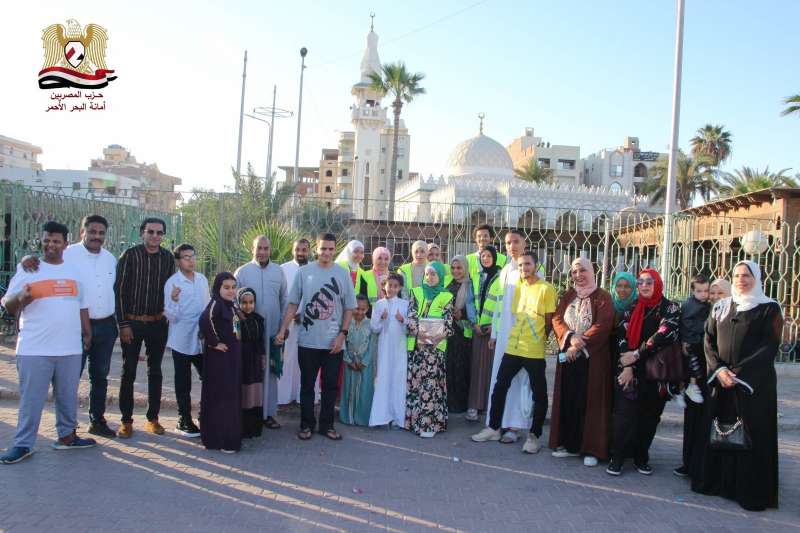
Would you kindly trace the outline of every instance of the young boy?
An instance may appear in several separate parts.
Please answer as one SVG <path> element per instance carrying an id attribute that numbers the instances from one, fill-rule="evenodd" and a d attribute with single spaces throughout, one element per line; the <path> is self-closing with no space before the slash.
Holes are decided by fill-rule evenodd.
<path id="1" fill-rule="evenodd" d="M 547 388 L 545 374 L 545 345 L 552 329 L 552 316 L 556 309 L 557 291 L 552 285 L 537 276 L 538 258 L 534 252 L 526 251 L 521 254 L 518 259 L 521 281 L 515 289 L 511 309 L 515 320 L 509 331 L 505 351 L 500 364 L 492 393 L 489 426 L 471 438 L 476 442 L 499 441 L 502 436 L 500 429 L 508 391 L 513 379 L 520 369 L 524 368 L 529 375 L 534 403 L 534 411 L 533 422 L 527 439 L 523 447 L 523 452 L 532 454 L 538 452 L 540 448 L 539 440 L 548 406 Z"/>
<path id="2" fill-rule="evenodd" d="M 708 301 L 709 295 L 709 280 L 704 274 L 698 274 L 692 278 L 690 286 L 691 294 L 681 307 L 681 315 L 680 332 L 684 356 L 689 368 L 690 382 L 685 391 L 686 396 L 694 403 L 703 403 L 702 391 L 698 385 L 698 380 L 705 377 L 705 360 L 703 343 L 704 337 L 704 325 L 709 314 L 711 307 Z"/>
<path id="3" fill-rule="evenodd" d="M 171 349 L 173 355 L 175 391 L 179 414 L 177 431 L 187 437 L 200 437 L 200 431 L 193 421 L 191 414 L 191 367 L 195 367 L 199 376 L 202 376 L 202 344 L 199 337 L 199 319 L 209 300 L 209 291 L 207 278 L 199 272 L 195 272 L 196 258 L 194 248 L 188 244 L 180 244 L 174 251 L 177 270 L 166 282 L 164 288 L 164 313 L 169 323 L 167 346 Z"/>
<path id="4" fill-rule="evenodd" d="M 375 376 L 375 343 L 376 339 L 371 330 L 369 321 L 366 317 L 369 306 L 369 301 L 367 295 L 359 294 L 356 297 L 357 306 L 353 313 L 353 317 L 345 345 L 344 356 L 345 367 L 339 414 L 340 421 L 346 424 L 365 426 L 369 424 L 370 415 L 373 399 Z"/>

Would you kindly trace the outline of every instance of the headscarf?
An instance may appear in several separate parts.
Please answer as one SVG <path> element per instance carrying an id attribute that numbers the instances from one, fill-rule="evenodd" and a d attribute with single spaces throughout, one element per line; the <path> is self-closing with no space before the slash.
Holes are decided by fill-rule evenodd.
<path id="1" fill-rule="evenodd" d="M 348 265 L 351 272 L 356 271 L 360 265 L 353 260 L 353 254 L 358 249 L 364 250 L 365 248 L 362 242 L 355 240 L 350 240 L 347 244 L 344 249 L 340 252 L 335 261 L 336 263 L 347 262 Z"/>
<path id="2" fill-rule="evenodd" d="M 578 285 L 578 282 L 573 282 L 575 291 L 576 291 L 578 298 L 584 299 L 591 295 L 597 288 L 593 264 L 587 258 L 579 257 L 572 261 L 571 265 L 571 269 L 580 265 L 589 272 L 588 278 L 583 285 Z"/>
<path id="3" fill-rule="evenodd" d="M 451 284 L 454 283 L 460 284 L 455 295 L 455 302 L 454 304 L 456 309 L 463 309 L 466 304 L 466 297 L 470 279 L 469 276 L 468 264 L 465 256 L 461 255 L 455 255 L 450 261 L 451 268 L 453 263 L 457 262 L 461 264 L 464 274 L 462 280 L 456 280 L 454 276 Z"/>
<path id="4" fill-rule="evenodd" d="M 663 282 L 658 272 L 651 268 L 645 268 L 639 273 L 640 278 L 643 274 L 649 274 L 653 280 L 653 293 L 648 299 L 639 294 L 638 299 L 630 320 L 627 332 L 628 347 L 634 350 L 638 348 L 641 338 L 641 331 L 644 324 L 644 320 L 647 310 L 660 304 L 663 298 Z"/>
<path id="5" fill-rule="evenodd" d="M 390 269 L 389 265 L 391 261 L 391 252 L 388 248 L 384 247 L 378 247 L 373 250 L 372 255 L 372 269 L 376 275 L 383 274 L 388 274 Z M 381 272 L 376 269 L 377 257 L 384 253 L 389 256 L 389 263 L 387 263 L 386 272 Z"/>
<path id="6" fill-rule="evenodd" d="M 427 255 L 427 252 L 428 246 L 426 242 L 422 240 L 418 240 L 413 243 L 412 242 L 411 251 L 411 261 L 413 264 L 414 258 L 414 251 L 419 248 L 421 248 L 425 250 Z"/>
<path id="7" fill-rule="evenodd" d="M 757 263 L 747 260 L 737 262 L 733 270 L 742 265 L 746 266 L 754 278 L 754 285 L 752 289 L 749 293 L 741 293 L 734 284 L 731 289 L 731 296 L 718 301 L 714 308 L 714 316 L 723 319 L 729 314 L 731 307 L 731 302 L 736 303 L 736 309 L 737 313 L 751 310 L 759 305 L 767 303 L 777 303 L 774 299 L 770 298 L 764 294 L 761 276 L 761 269 Z"/>
<path id="8" fill-rule="evenodd" d="M 621 313 L 626 311 L 636 302 L 638 295 L 638 291 L 636 283 L 636 279 L 631 273 L 622 271 L 615 274 L 612 281 L 612 289 L 611 293 L 614 307 L 616 312 Z M 620 299 L 616 291 L 616 286 L 620 280 L 626 280 L 632 288 L 631 294 L 624 300 Z"/>
<path id="9" fill-rule="evenodd" d="M 492 282 L 496 277 L 499 270 L 497 264 L 497 251 L 495 247 L 491 245 L 486 245 L 478 252 L 478 261 L 481 267 L 481 282 L 479 294 L 479 305 L 478 314 L 482 312 L 487 294 Z M 488 251 L 491 253 L 493 261 L 491 267 L 484 267 L 480 261 L 480 257 L 484 251 Z"/>
<path id="10" fill-rule="evenodd" d="M 427 277 L 424 278 L 421 287 L 422 287 L 424 296 L 426 300 L 431 301 L 439 294 L 445 290 L 444 285 L 445 268 L 441 262 L 433 261 L 426 266 L 425 270 L 434 270 L 439 277 L 437 285 L 432 287 L 427 283 Z"/>
<path id="11" fill-rule="evenodd" d="M 719 320 L 722 316 L 722 312 L 728 313 L 730 306 L 724 307 L 720 305 L 724 299 L 731 297 L 731 284 L 726 278 L 718 278 L 711 283 L 709 288 L 716 286 L 722 290 L 726 295 L 721 298 L 713 305 L 711 314 L 714 319 Z"/>
<path id="12" fill-rule="evenodd" d="M 235 276 L 230 272 L 225 271 L 217 274 L 214 280 L 211 296 L 207 309 L 211 306 L 215 304 L 215 309 L 218 309 L 219 317 L 223 319 L 232 321 L 234 333 L 239 337 L 239 329 L 238 318 L 234 311 L 234 302 L 222 298 L 220 294 L 220 290 L 224 281 L 229 280 L 236 280 Z"/>
<path id="13" fill-rule="evenodd" d="M 243 341 L 256 342 L 261 342 L 263 346 L 263 338 L 265 326 L 263 317 L 256 312 L 246 313 L 242 312 L 245 318 L 240 322 L 241 337 Z M 236 296 L 236 305 L 241 311 L 241 301 L 244 295 L 252 295 L 254 303 L 256 302 L 256 292 L 249 286 L 238 289 Z"/>

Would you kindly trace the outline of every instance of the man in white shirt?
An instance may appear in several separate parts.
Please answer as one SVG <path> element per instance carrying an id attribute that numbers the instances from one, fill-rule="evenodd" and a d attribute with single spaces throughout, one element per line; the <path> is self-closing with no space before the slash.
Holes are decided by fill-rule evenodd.
<path id="1" fill-rule="evenodd" d="M 283 373 L 278 382 L 278 405 L 284 405 L 294 402 L 299 403 L 300 399 L 300 370 L 298 362 L 298 331 L 294 322 L 289 329 L 289 333 L 284 345 L 283 358 Z M 302 238 L 294 241 L 292 252 L 293 260 L 281 265 L 287 281 L 287 287 L 291 287 L 298 269 L 308 263 L 310 248 L 308 239 Z"/>
<path id="2" fill-rule="evenodd" d="M 51 381 L 54 389 L 57 440 L 52 446 L 57 449 L 73 449 L 90 447 L 96 444 L 93 439 L 84 439 L 76 436 L 78 391 L 82 353 L 91 344 L 91 331 L 85 293 L 82 288 L 81 275 L 75 266 L 62 260 L 67 243 L 68 228 L 62 224 L 52 221 L 44 225 L 42 239 L 43 259 L 36 272 L 26 272 L 19 266 L 1 302 L 9 312 L 20 316 L 20 329 L 17 338 L 16 354 L 20 394 L 17 429 L 13 446 L 0 459 L 3 464 L 14 464 L 30 456 L 37 436 L 41 415 Z"/>
<path id="3" fill-rule="evenodd" d="M 164 312 L 169 324 L 168 337 L 166 346 L 172 350 L 174 369 L 175 391 L 179 414 L 177 431 L 187 437 L 200 437 L 200 431 L 192 419 L 191 406 L 192 365 L 196 369 L 198 376 L 202 377 L 202 344 L 199 337 L 199 319 L 210 299 L 207 278 L 201 273 L 195 271 L 196 259 L 195 249 L 190 244 L 182 244 L 174 249 L 177 270 L 166 282 L 164 288 Z"/>

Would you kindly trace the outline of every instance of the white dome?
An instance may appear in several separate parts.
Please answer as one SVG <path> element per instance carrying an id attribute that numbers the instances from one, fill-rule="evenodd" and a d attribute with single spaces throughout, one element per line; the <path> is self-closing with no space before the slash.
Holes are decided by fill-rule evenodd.
<path id="1" fill-rule="evenodd" d="M 480 175 L 488 177 L 508 178 L 514 176 L 512 160 L 504 146 L 490 137 L 480 134 L 458 144 L 451 153 L 447 162 L 448 174 L 452 176 L 471 175 Z"/>

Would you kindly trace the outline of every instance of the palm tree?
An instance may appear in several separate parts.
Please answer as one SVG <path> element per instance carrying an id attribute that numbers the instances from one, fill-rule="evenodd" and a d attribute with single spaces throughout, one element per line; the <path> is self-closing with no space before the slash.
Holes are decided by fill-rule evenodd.
<path id="1" fill-rule="evenodd" d="M 381 72 L 374 72 L 370 74 L 370 88 L 383 96 L 390 94 L 394 99 L 392 103 L 394 119 L 393 145 L 392 149 L 391 170 L 389 182 L 389 205 L 388 220 L 394 220 L 395 195 L 397 175 L 398 143 L 400 124 L 400 115 L 404 102 L 409 103 L 417 96 L 425 93 L 425 89 L 419 85 L 426 75 L 422 73 L 410 73 L 402 61 L 394 63 L 383 64 Z"/>
<path id="2" fill-rule="evenodd" d="M 746 166 L 731 173 L 724 173 L 723 182 L 720 186 L 720 194 L 724 196 L 732 196 L 767 189 L 779 187 L 797 187 L 798 183 L 797 179 L 786 174 L 790 169 L 786 168 L 773 173 L 769 171 L 769 165 L 762 171 L 756 168 Z"/>
<path id="3" fill-rule="evenodd" d="M 787 116 L 792 114 L 800 116 L 800 94 L 796 94 L 785 98 L 783 103 L 787 105 L 786 109 L 781 112 L 781 116 Z"/>
<path id="4" fill-rule="evenodd" d="M 699 194 L 704 200 L 708 201 L 712 193 L 716 192 L 718 184 L 714 176 L 712 159 L 704 154 L 697 157 L 690 157 L 679 150 L 676 171 L 676 199 L 681 210 L 689 208 L 695 195 Z M 668 157 L 664 154 L 650 169 L 650 177 L 645 185 L 644 192 L 649 195 L 651 206 L 665 199 L 666 195 L 668 168 Z"/>
<path id="5" fill-rule="evenodd" d="M 514 169 L 514 173 L 517 178 L 534 183 L 552 183 L 553 177 L 553 170 L 549 168 L 545 168 L 538 164 L 537 159 L 531 158 L 524 166 Z"/>
<path id="6" fill-rule="evenodd" d="M 702 155 L 707 156 L 711 159 L 713 167 L 718 167 L 731 156 L 731 142 L 732 136 L 730 132 L 725 130 L 723 125 L 715 125 L 707 124 L 703 127 L 698 129 L 695 136 L 690 140 L 692 157 L 696 158 Z"/>

